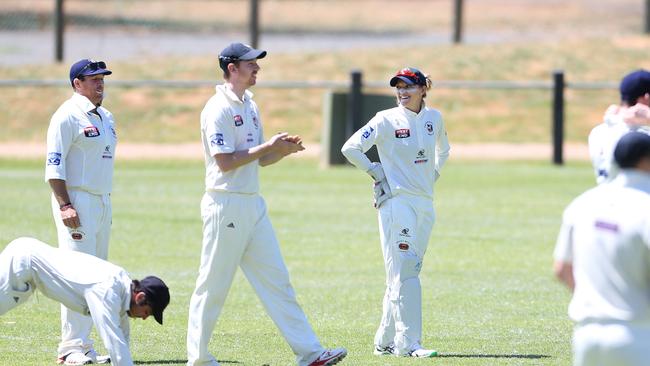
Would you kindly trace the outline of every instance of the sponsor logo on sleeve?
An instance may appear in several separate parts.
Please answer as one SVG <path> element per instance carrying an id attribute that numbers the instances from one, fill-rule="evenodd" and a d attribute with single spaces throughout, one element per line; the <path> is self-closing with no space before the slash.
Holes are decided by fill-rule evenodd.
<path id="1" fill-rule="evenodd" d="M 97 137 L 100 136 L 100 133 L 98 128 L 94 126 L 84 127 L 84 135 L 89 138 Z"/>
<path id="2" fill-rule="evenodd" d="M 110 128 L 113 136 L 116 140 L 117 138 L 117 134 L 114 128 L 111 126 Z"/>
<path id="3" fill-rule="evenodd" d="M 619 232 L 619 226 L 615 223 L 608 222 L 597 220 L 595 223 L 595 227 L 602 230 L 614 232 Z"/>
<path id="4" fill-rule="evenodd" d="M 429 135 L 433 135 L 434 134 L 434 130 L 433 123 L 429 121 L 428 120 L 425 124 L 425 126 L 426 130 Z"/>
<path id="5" fill-rule="evenodd" d="M 56 166 L 60 165 L 61 159 L 62 154 L 58 152 L 49 152 L 47 155 L 47 165 L 56 165 Z"/>
<path id="6" fill-rule="evenodd" d="M 408 129 L 399 129 L 395 130 L 395 137 L 398 138 L 406 138 L 410 137 L 410 130 Z"/>
<path id="7" fill-rule="evenodd" d="M 234 118 L 234 123 L 236 127 L 242 126 L 243 124 L 243 119 L 241 115 L 235 115 Z"/>
<path id="8" fill-rule="evenodd" d="M 251 118 L 253 122 L 255 129 L 258 129 L 259 127 L 259 122 L 256 115 L 254 111 L 251 111 Z"/>
<path id="9" fill-rule="evenodd" d="M 220 146 L 224 145 L 223 133 L 217 133 L 210 136 L 210 145 L 213 146 Z"/>
<path id="10" fill-rule="evenodd" d="M 362 133 L 362 137 L 365 139 L 369 138 L 371 134 L 374 130 L 372 127 L 367 127 Z"/>

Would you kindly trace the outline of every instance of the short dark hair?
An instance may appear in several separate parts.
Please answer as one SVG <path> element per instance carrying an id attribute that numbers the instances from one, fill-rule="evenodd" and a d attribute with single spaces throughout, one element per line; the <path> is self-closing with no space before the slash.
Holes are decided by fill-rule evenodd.
<path id="1" fill-rule="evenodd" d="M 235 65 L 238 68 L 241 60 L 232 60 L 228 62 L 223 62 L 225 63 L 221 65 L 221 69 L 223 70 L 223 76 L 226 80 L 230 78 L 230 71 L 229 71 L 227 66 L 231 63 Z M 221 59 L 220 62 L 221 64 Z"/>
<path id="2" fill-rule="evenodd" d="M 650 158 L 650 135 L 640 132 L 629 132 L 622 136 L 615 147 L 614 154 L 614 158 L 619 167 L 623 169 L 635 168 L 643 158 Z"/>

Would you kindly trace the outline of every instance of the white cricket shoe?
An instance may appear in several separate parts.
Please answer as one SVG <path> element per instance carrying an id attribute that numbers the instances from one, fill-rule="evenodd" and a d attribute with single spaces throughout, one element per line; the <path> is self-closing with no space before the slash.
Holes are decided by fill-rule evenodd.
<path id="1" fill-rule="evenodd" d="M 341 360 L 347 356 L 347 350 L 344 348 L 337 348 L 333 349 L 327 349 L 314 361 L 309 364 L 309 366 L 329 366 L 334 365 L 341 361 Z"/>
<path id="2" fill-rule="evenodd" d="M 421 345 L 417 344 L 416 344 L 414 348 L 404 356 L 408 357 L 427 358 L 438 356 L 437 355 L 437 351 L 435 350 L 424 349 Z"/>
<path id="3" fill-rule="evenodd" d="M 375 345 L 375 350 L 374 348 L 373 354 L 378 356 L 389 355 L 395 355 L 394 345 L 392 344 L 391 344 L 387 346 L 383 346 Z"/>
<path id="4" fill-rule="evenodd" d="M 92 349 L 85 353 L 79 352 L 72 352 L 62 356 L 58 356 L 57 362 L 58 364 L 69 365 L 77 365 L 100 364 L 107 364 L 111 363 L 110 356 L 106 355 L 102 356 L 98 355 L 94 349 Z"/>

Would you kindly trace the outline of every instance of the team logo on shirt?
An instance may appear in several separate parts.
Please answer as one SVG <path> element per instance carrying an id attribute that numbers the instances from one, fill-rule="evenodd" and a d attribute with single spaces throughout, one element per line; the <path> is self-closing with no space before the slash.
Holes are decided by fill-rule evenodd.
<path id="1" fill-rule="evenodd" d="M 426 163 L 428 160 L 427 156 L 426 158 L 426 153 L 425 149 L 420 149 L 417 154 L 417 156 L 415 160 L 414 161 L 415 164 Z"/>
<path id="2" fill-rule="evenodd" d="M 406 251 L 410 248 L 409 244 L 405 242 L 399 242 L 398 245 L 399 250 Z"/>
<path id="3" fill-rule="evenodd" d="M 220 146 L 224 145 L 223 133 L 217 133 L 210 136 L 210 145 L 211 147 L 216 146 Z"/>
<path id="4" fill-rule="evenodd" d="M 425 124 L 425 126 L 426 130 L 429 135 L 433 135 L 434 134 L 434 130 L 433 123 L 429 121 L 428 120 Z"/>
<path id="5" fill-rule="evenodd" d="M 257 130 L 259 127 L 259 123 L 256 115 L 254 111 L 251 111 L 251 118 L 254 126 Z"/>
<path id="6" fill-rule="evenodd" d="M 106 145 L 104 151 L 102 155 L 102 158 L 107 159 L 112 159 L 113 157 L 111 150 L 111 146 L 110 145 Z"/>
<path id="7" fill-rule="evenodd" d="M 62 154 L 58 152 L 51 152 L 47 154 L 47 165 L 60 165 L 61 159 Z"/>
<path id="8" fill-rule="evenodd" d="M 234 123 L 236 127 L 242 126 L 243 124 L 243 119 L 241 115 L 235 115 L 234 118 Z"/>
<path id="9" fill-rule="evenodd" d="M 89 138 L 96 137 L 100 136 L 100 133 L 97 127 L 94 126 L 84 127 L 84 135 Z"/>
<path id="10" fill-rule="evenodd" d="M 369 138 L 371 134 L 374 130 L 372 127 L 367 127 L 362 133 L 362 137 L 365 139 Z"/>
<path id="11" fill-rule="evenodd" d="M 399 236 L 410 237 L 409 231 L 411 230 L 408 228 L 403 228 L 400 232 Z"/>
<path id="12" fill-rule="evenodd" d="M 83 231 L 76 229 L 74 229 L 70 231 L 71 238 L 76 241 L 79 241 L 83 240 L 85 234 Z"/>
<path id="13" fill-rule="evenodd" d="M 395 137 L 398 138 L 406 138 L 410 137 L 410 130 L 408 129 L 399 129 L 395 130 Z"/>

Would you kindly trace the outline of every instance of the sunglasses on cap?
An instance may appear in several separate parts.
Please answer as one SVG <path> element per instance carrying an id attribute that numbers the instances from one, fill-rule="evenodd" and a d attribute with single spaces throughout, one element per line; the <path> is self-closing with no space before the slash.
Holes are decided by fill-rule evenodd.
<path id="1" fill-rule="evenodd" d="M 89 63 L 80 70 L 75 77 L 76 78 L 77 78 L 82 75 L 88 70 L 93 72 L 102 69 L 106 69 L 107 65 L 104 61 L 99 61 L 95 62 L 91 62 Z"/>

